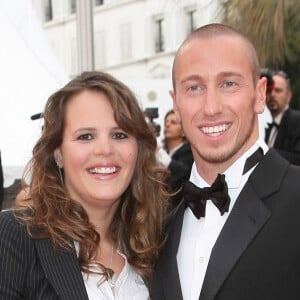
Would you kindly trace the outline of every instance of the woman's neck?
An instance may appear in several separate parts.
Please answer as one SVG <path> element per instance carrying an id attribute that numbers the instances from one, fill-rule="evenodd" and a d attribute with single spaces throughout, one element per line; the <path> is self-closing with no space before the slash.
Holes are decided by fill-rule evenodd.
<path id="1" fill-rule="evenodd" d="M 183 139 L 169 139 L 167 145 L 168 143 L 168 150 L 169 152 L 184 142 Z"/>

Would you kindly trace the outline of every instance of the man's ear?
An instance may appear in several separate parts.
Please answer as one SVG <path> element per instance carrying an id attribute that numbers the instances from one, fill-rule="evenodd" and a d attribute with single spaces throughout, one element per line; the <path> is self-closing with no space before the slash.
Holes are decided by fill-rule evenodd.
<path id="1" fill-rule="evenodd" d="M 54 151 L 54 158 L 56 163 L 59 168 L 63 168 L 63 160 L 60 148 L 56 148 Z"/>
<path id="2" fill-rule="evenodd" d="M 181 123 L 181 119 L 180 114 L 179 114 L 176 100 L 176 96 L 174 90 L 170 90 L 169 93 L 172 99 L 173 103 L 173 109 L 175 114 L 176 120 L 177 121 Z"/>
<path id="3" fill-rule="evenodd" d="M 288 102 L 289 104 L 292 98 L 292 94 L 293 96 L 292 91 L 289 90 L 288 93 Z"/>
<path id="4" fill-rule="evenodd" d="M 258 115 L 259 114 L 263 113 L 266 103 L 266 81 L 267 81 L 266 77 L 263 77 L 258 80 L 256 90 L 255 110 L 255 111 Z"/>

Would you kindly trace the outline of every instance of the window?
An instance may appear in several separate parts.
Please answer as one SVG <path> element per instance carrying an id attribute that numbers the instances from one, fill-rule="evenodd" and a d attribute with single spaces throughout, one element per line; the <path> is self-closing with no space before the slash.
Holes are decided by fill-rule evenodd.
<path id="1" fill-rule="evenodd" d="M 100 69 L 106 66 L 106 51 L 105 53 L 106 45 L 106 33 L 104 29 L 103 29 L 94 33 L 94 41 L 95 65 L 96 69 Z"/>
<path id="2" fill-rule="evenodd" d="M 70 0 L 70 12 L 71 14 L 75 14 L 76 12 L 76 0 Z"/>
<path id="3" fill-rule="evenodd" d="M 131 58 L 132 56 L 132 47 L 131 28 L 131 24 L 132 23 L 128 22 L 120 25 L 120 41 L 121 55 L 121 59 L 123 60 L 127 60 Z"/>
<path id="4" fill-rule="evenodd" d="M 104 4 L 104 0 L 95 0 L 94 3 L 95 1 L 95 6 L 99 6 Z"/>
<path id="5" fill-rule="evenodd" d="M 71 37 L 69 43 L 70 51 L 69 49 L 68 62 L 68 73 L 72 76 L 70 77 L 75 77 L 78 73 L 78 63 L 77 44 L 77 38 L 75 37 Z"/>
<path id="6" fill-rule="evenodd" d="M 45 6 L 44 5 L 45 21 L 47 22 L 53 20 L 53 15 L 52 4 L 52 0 L 47 0 L 44 2 Z"/>
<path id="7" fill-rule="evenodd" d="M 164 39 L 164 19 L 162 18 L 155 20 L 155 52 L 157 53 L 162 52 L 165 50 Z"/>
<path id="8" fill-rule="evenodd" d="M 187 11 L 187 32 L 188 34 L 195 30 L 196 28 L 196 10 L 189 10 L 191 11 Z"/>

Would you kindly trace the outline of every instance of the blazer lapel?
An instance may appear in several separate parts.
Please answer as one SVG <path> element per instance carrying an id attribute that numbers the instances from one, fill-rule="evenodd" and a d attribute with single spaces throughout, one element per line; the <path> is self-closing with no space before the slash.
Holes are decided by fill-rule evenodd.
<path id="1" fill-rule="evenodd" d="M 279 155 L 272 150 L 270 150 L 253 172 L 237 200 L 213 248 L 204 281 L 200 296 L 200 300 L 209 300 L 214 299 L 222 285 L 232 269 L 248 246 L 260 230 L 271 216 L 271 212 L 263 203 L 262 199 L 275 192 L 279 188 L 281 180 L 287 167 L 288 163 L 280 158 L 281 163 L 276 163 L 278 159 Z M 271 165 L 273 172 L 268 175 L 270 178 L 267 183 L 263 179 L 266 175 L 266 170 L 270 170 Z"/>
<path id="2" fill-rule="evenodd" d="M 35 240 L 35 244 L 38 256 L 42 267 L 48 280 L 57 293 L 62 299 L 75 300 L 88 300 L 88 296 L 85 287 L 82 275 L 76 255 L 69 252 L 65 250 L 54 249 L 49 239 L 41 239 L 39 240 Z"/>
<path id="3" fill-rule="evenodd" d="M 183 221 L 183 217 L 185 209 L 185 205 L 182 200 L 178 207 L 178 209 L 173 217 L 171 227 L 166 244 L 161 253 L 160 258 L 160 267 L 162 284 L 164 291 L 165 299 L 174 300 L 182 300 L 183 298 L 181 289 L 180 282 L 179 274 L 177 264 L 177 252 L 180 240 L 181 230 Z"/>

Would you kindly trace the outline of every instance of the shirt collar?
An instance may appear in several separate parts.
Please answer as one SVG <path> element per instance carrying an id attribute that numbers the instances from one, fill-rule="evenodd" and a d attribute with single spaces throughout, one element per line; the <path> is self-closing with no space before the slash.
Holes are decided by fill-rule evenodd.
<path id="1" fill-rule="evenodd" d="M 283 111 L 278 115 L 275 117 L 273 121 L 277 124 L 279 125 L 281 122 L 283 116 L 286 111 L 289 107 L 288 104 Z"/>
<path id="2" fill-rule="evenodd" d="M 268 147 L 265 143 L 263 139 L 259 138 L 253 145 L 234 162 L 223 174 L 225 174 L 225 178 L 228 186 L 228 188 L 237 188 L 239 187 L 242 180 L 243 174 L 242 174 L 246 159 L 260 147 L 263 149 L 264 154 L 268 151 Z M 196 165 L 194 162 L 191 172 L 190 181 L 194 183 L 196 185 L 202 188 L 204 187 L 211 186 L 198 174 L 197 170 Z M 252 172 L 253 168 L 247 172 Z"/>

